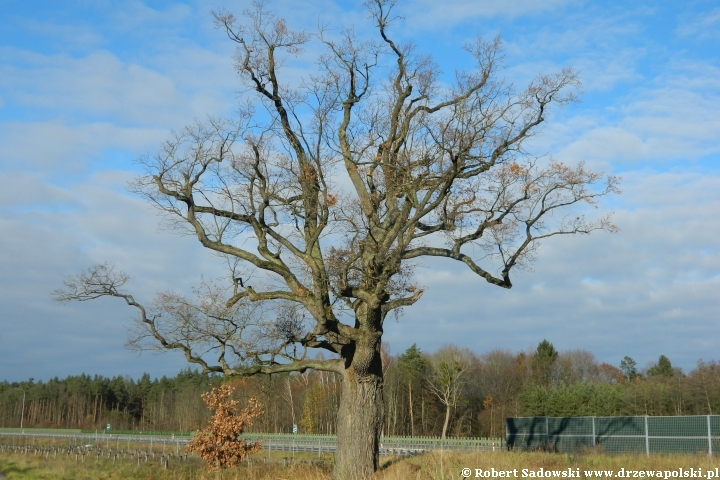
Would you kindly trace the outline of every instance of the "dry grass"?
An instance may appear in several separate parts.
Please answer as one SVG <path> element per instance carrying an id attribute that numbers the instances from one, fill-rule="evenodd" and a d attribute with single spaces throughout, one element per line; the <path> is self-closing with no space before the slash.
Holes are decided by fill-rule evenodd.
<path id="1" fill-rule="evenodd" d="M 296 455 L 295 463 L 285 466 L 282 452 L 275 452 L 268 460 L 266 451 L 253 456 L 252 464 L 217 472 L 207 472 L 199 459 L 191 459 L 184 463 L 171 463 L 168 469 L 163 469 L 158 462 L 138 463 L 131 461 L 119 462 L 115 465 L 107 461 L 86 460 L 83 464 L 72 459 L 48 458 L 33 455 L 7 454 L 0 455 L 0 469 L 8 480 L 20 479 L 117 480 L 123 479 L 182 480 L 277 480 L 331 480 L 331 459 L 326 457 L 324 463 L 317 462 L 317 456 L 309 454 Z M 701 468 L 706 471 L 720 466 L 720 458 L 686 455 L 623 455 L 613 456 L 596 453 L 571 455 L 536 453 L 522 453 L 490 452 L 467 453 L 437 452 L 409 458 L 382 457 L 381 468 L 373 480 L 433 480 L 460 479 L 462 468 L 467 468 L 476 469 L 517 470 L 520 478 L 522 468 L 534 470 L 541 468 L 547 470 L 580 469 L 581 475 L 583 470 L 610 470 L 617 471 L 621 468 L 636 470 L 675 470 L 679 468 Z"/>
<path id="2" fill-rule="evenodd" d="M 641 455 L 608 455 L 597 452 L 591 452 L 583 454 L 553 454 L 533 452 L 509 452 L 443 453 L 437 452 L 398 461 L 387 460 L 377 478 L 383 480 L 417 479 L 438 480 L 461 478 L 462 468 L 471 468 L 473 472 L 471 478 L 475 478 L 475 469 L 517 470 L 518 478 L 522 478 L 522 469 L 537 470 L 541 467 L 545 470 L 557 470 L 578 469 L 582 479 L 584 470 L 611 470 L 616 472 L 622 468 L 626 470 L 676 470 L 680 468 L 701 468 L 706 471 L 720 466 L 720 457 L 709 457 L 705 455 L 669 455 L 655 454 L 651 456 Z"/>
<path id="3" fill-rule="evenodd" d="M 60 455 L 56 458 L 41 455 L 14 453 L 0 453 L 0 470 L 8 480 L 21 479 L 39 480 L 52 479 L 122 480 L 129 479 L 176 480 L 258 480 L 281 479 L 296 480 L 331 479 L 331 458 L 327 455 L 320 461 L 316 455 L 297 453 L 294 460 L 285 452 L 275 452 L 268 458 L 267 451 L 251 456 L 251 464 L 245 463 L 236 468 L 217 472 L 207 471 L 204 462 L 195 456 L 191 456 L 185 461 L 171 460 L 167 469 L 162 466 L 158 455 L 145 461 L 142 455 L 139 465 L 136 457 L 119 458 L 115 464 L 106 458 L 98 460 L 92 454 L 86 458 L 84 462 Z"/>

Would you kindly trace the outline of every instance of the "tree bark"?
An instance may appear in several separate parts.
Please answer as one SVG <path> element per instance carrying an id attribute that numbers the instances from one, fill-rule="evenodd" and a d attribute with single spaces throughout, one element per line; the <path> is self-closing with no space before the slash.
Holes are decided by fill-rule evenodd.
<path id="1" fill-rule="evenodd" d="M 412 391 L 412 386 L 411 388 L 412 383 L 410 380 L 408 383 L 409 402 L 410 424 L 410 430 L 411 436 L 415 437 L 414 436 L 414 421 L 413 412 Z"/>
<path id="2" fill-rule="evenodd" d="M 379 465 L 379 445 L 381 429 L 384 420 L 383 403 L 383 382 L 379 343 L 368 346 L 355 346 L 348 356 L 343 355 L 346 359 L 346 366 L 343 376 L 343 383 L 337 419 L 337 451 L 335 459 L 334 476 L 337 480 L 365 480 L 372 477 Z"/>
<path id="3" fill-rule="evenodd" d="M 449 423 L 451 407 L 448 403 L 448 405 L 446 405 L 446 412 L 443 426 L 441 435 L 441 439 L 445 441 Z"/>

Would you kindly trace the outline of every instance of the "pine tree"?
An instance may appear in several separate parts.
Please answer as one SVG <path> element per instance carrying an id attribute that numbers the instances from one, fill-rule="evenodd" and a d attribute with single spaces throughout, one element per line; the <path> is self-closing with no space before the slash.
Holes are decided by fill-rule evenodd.
<path id="1" fill-rule="evenodd" d="M 622 360 L 620 364 L 620 368 L 624 375 L 627 380 L 631 381 L 638 377 L 637 366 L 635 360 L 628 356 L 625 356 Z"/>
<path id="2" fill-rule="evenodd" d="M 533 374 L 533 378 L 538 384 L 544 388 L 549 387 L 552 367 L 556 360 L 558 355 L 557 351 L 551 343 L 545 339 L 537 345 L 538 346 L 533 356 L 531 365 Z"/>
<path id="3" fill-rule="evenodd" d="M 664 355 L 660 355 L 659 359 L 657 364 L 652 367 L 648 371 L 648 375 L 653 376 L 657 376 L 670 377 L 674 375 L 674 371 L 671 363 L 669 359 Z"/>

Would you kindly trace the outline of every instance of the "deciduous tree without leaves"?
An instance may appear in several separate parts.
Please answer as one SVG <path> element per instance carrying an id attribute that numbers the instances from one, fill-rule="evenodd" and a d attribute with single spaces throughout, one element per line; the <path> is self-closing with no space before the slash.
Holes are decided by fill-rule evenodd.
<path id="1" fill-rule="evenodd" d="M 446 347 L 436 354 L 436 363 L 433 374 L 427 381 L 428 387 L 445 407 L 445 414 L 441 437 L 444 440 L 446 436 L 452 410 L 455 409 L 458 403 L 463 400 L 462 392 L 466 375 L 470 362 L 464 358 L 462 353 L 450 347 Z"/>
<path id="2" fill-rule="evenodd" d="M 517 90 L 497 76 L 501 62 L 500 40 L 478 40 L 466 46 L 470 68 L 445 78 L 432 60 L 391 35 L 394 0 L 368 0 L 367 5 L 378 36 L 361 40 L 351 31 L 309 33 L 292 31 L 261 4 L 244 13 L 242 22 L 228 12 L 215 13 L 216 24 L 237 46 L 235 63 L 245 96 L 236 119 L 198 122 L 175 134 L 157 155 L 141 159 L 147 174 L 137 179 L 131 189 L 157 207 L 172 226 L 196 236 L 202 246 L 228 258 L 234 282 L 229 290 L 207 288 L 193 301 L 171 294 L 147 310 L 121 289 L 125 279 L 105 265 L 68 280 L 59 300 L 84 300 L 104 295 L 119 296 L 140 310 L 138 345 L 149 339 L 162 348 L 178 349 L 206 371 L 235 375 L 315 370 L 335 372 L 344 380 L 337 423 L 338 435 L 335 477 L 345 479 L 369 478 L 378 467 L 378 448 L 383 415 L 381 341 L 386 316 L 418 302 L 424 290 L 412 283 L 413 268 L 424 258 L 436 257 L 461 263 L 491 285 L 511 289 L 511 271 L 530 265 L 540 241 L 554 236 L 615 229 L 606 215 L 592 220 L 569 208 L 576 204 L 594 204 L 598 198 L 617 191 L 617 179 L 526 152 L 526 141 L 537 133 L 551 107 L 573 102 L 579 83 L 573 70 L 538 75 L 525 90 Z M 301 80 L 282 69 L 314 41 L 326 50 L 317 60 L 312 74 Z M 309 349 L 327 350 L 331 358 L 318 361 Z M 263 305 L 251 313 L 250 305 Z"/>

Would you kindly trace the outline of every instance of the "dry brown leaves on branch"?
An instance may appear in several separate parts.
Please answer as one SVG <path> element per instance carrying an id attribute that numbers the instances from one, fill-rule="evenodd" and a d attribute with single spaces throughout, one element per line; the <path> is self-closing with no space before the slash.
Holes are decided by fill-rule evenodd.
<path id="1" fill-rule="evenodd" d="M 202 395 L 203 400 L 214 413 L 205 428 L 197 432 L 187 448 L 188 452 L 195 452 L 206 462 L 208 467 L 212 470 L 236 466 L 245 459 L 247 455 L 259 451 L 261 447 L 260 442 L 250 443 L 238 437 L 247 427 L 251 425 L 253 420 L 262 414 L 263 410 L 256 397 L 251 397 L 244 409 L 239 410 L 239 402 L 230 398 L 236 387 L 229 384 L 224 384 Z"/>

